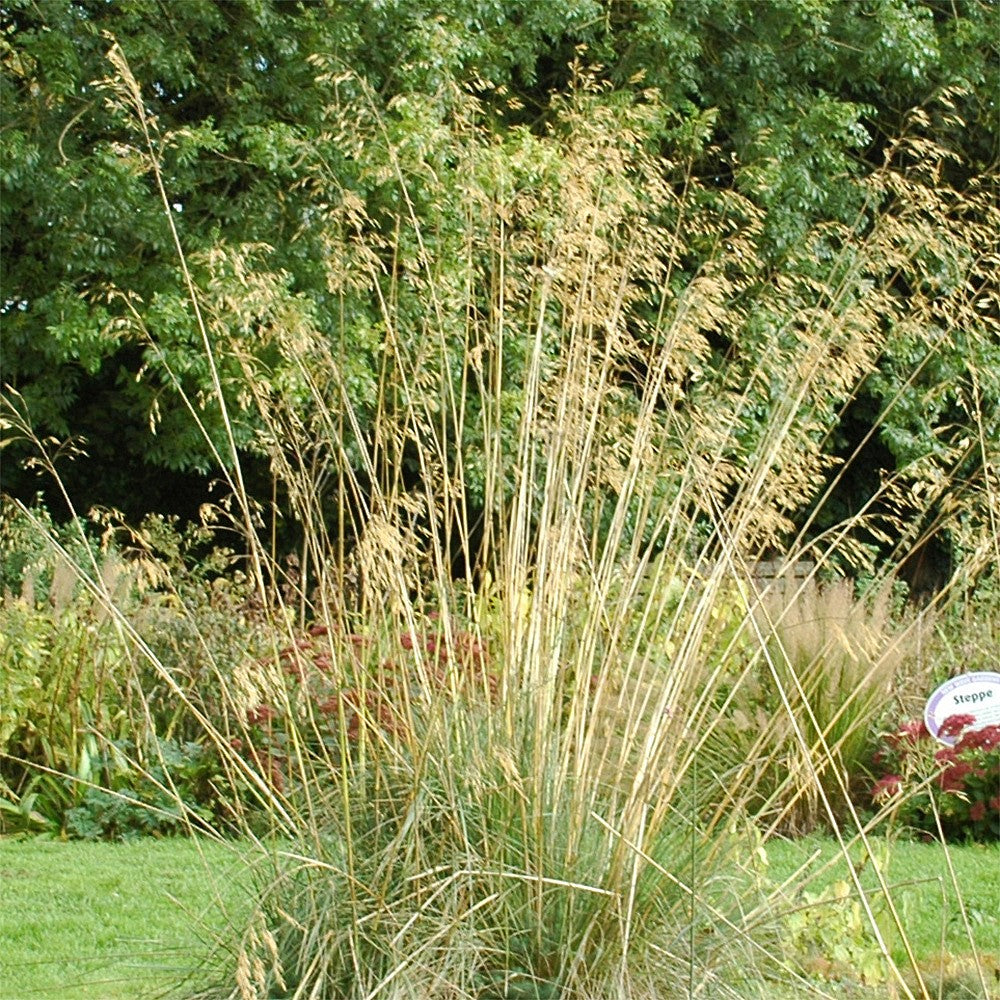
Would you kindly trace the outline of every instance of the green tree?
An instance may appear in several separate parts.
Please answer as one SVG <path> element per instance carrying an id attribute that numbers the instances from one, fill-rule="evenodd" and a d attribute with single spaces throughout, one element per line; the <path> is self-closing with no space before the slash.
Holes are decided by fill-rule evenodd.
<path id="1" fill-rule="evenodd" d="M 886 352 L 842 422 L 842 433 L 821 448 L 829 458 L 846 457 L 874 415 L 891 406 L 878 457 L 890 467 L 962 462 L 975 475 L 976 449 L 959 447 L 972 429 L 996 427 L 996 316 L 984 297 L 995 277 L 987 257 L 959 238 L 963 225 L 983 226 L 982 207 L 996 189 L 998 46 L 994 11 L 987 3 L 893 0 L 450 0 L 446 3 L 191 2 L 169 8 L 151 1 L 9 0 L 0 16 L 4 380 L 22 396 L 38 433 L 86 437 L 91 458 L 66 469 L 75 492 L 92 501 L 132 504 L 130 513 L 171 502 L 153 494 L 156 481 L 176 495 L 182 475 L 197 496 L 201 476 L 218 464 L 199 429 L 199 420 L 225 464 L 231 456 L 175 245 L 172 222 L 193 272 L 232 416 L 237 447 L 267 453 L 250 401 L 260 383 L 305 399 L 309 393 L 280 349 L 278 331 L 336 355 L 341 390 L 369 423 L 390 402 L 375 397 L 385 342 L 418 353 L 430 330 L 444 336 L 451 385 L 469 377 L 468 287 L 488 313 L 496 279 L 489 234 L 469 252 L 469 182 L 487 199 L 517 194 L 515 233 L 543 233 L 547 212 L 561 212 L 566 178 L 556 165 L 571 130 L 565 101 L 582 86 L 595 89 L 587 111 L 596 127 L 623 128 L 623 110 L 647 105 L 626 127 L 651 156 L 658 156 L 663 182 L 687 194 L 692 211 L 653 197 L 641 211 L 684 238 L 668 272 L 670 295 L 679 301 L 726 231 L 752 234 L 752 271 L 730 284 L 734 312 L 699 330 L 712 367 L 743 393 L 752 384 L 755 355 L 769 347 L 787 305 L 774 290 L 795 287 L 800 309 L 817 305 L 809 283 L 843 265 L 849 271 L 852 239 L 873 237 L 885 212 L 898 218 L 903 202 L 920 191 L 951 191 L 921 218 L 936 235 L 897 273 L 878 264 L 863 280 L 892 285 L 895 307 L 885 308 Z M 623 385 L 642 350 L 642 329 L 661 306 L 655 267 L 639 283 L 637 356 L 622 355 Z M 152 146 L 106 54 L 116 39 L 140 88 Z M 747 447 L 772 406 L 780 404 L 781 378 L 764 385 L 743 418 Z M 454 419 L 445 437 L 471 448 L 480 439 L 476 412 Z M 978 307 L 983 322 L 967 330 L 952 330 L 958 304 Z M 25 495 L 35 487 L 7 462 L 6 487 Z M 838 503 L 860 506 L 871 485 L 854 490 L 841 488 Z M 517 365 L 508 368 L 509 418 L 517 411 Z M 366 433 L 351 441 L 355 466 L 365 467 Z M 934 306 L 907 311 L 904 305 L 933 293 Z M 852 488 L 872 475 L 863 469 L 842 481 Z M 790 515 L 799 524 L 809 507 L 805 497 Z M 390 301 L 395 331 L 387 329 L 385 303 Z M 153 160 L 168 198 L 162 205 Z M 909 177 L 916 186 L 878 180 Z"/>
<path id="2" fill-rule="evenodd" d="M 452 17 L 434 16 L 434 5 L 194 1 L 169 10 L 150 0 L 109 5 L 81 0 L 15 0 L 3 6 L 2 85 L 4 380 L 21 394 L 38 432 L 85 436 L 92 458 L 87 476 L 67 470 L 77 489 L 99 479 L 89 499 L 125 499 L 157 469 L 208 471 L 214 460 L 176 390 L 179 385 L 194 399 L 205 396 L 208 375 L 170 230 L 132 109 L 116 97 L 106 54 L 113 38 L 119 40 L 143 94 L 172 218 L 201 288 L 213 284 L 218 302 L 241 297 L 240 278 L 219 264 L 218 249 L 272 275 L 269 315 L 256 317 L 260 328 L 288 308 L 320 326 L 359 368 L 352 384 L 362 393 L 373 368 L 369 331 L 377 310 L 345 318 L 327 288 L 324 254 L 331 240 L 315 222 L 322 216 L 302 153 L 317 142 L 338 85 L 320 75 L 310 57 L 323 52 L 340 68 L 352 66 L 382 108 L 397 94 L 420 93 L 440 99 L 483 53 L 474 44 L 482 25 L 498 39 L 511 18 L 525 20 L 487 60 L 500 77 L 518 71 L 530 79 L 534 53 L 555 29 L 579 16 L 576 4 L 458 4 Z M 351 190 L 365 164 L 340 156 L 335 165 L 343 188 Z M 199 416 L 225 455 L 218 417 L 207 403 Z M 26 493 L 31 485 L 8 466 L 8 487 Z M 355 192 L 365 201 L 379 198 L 384 184 Z M 237 420 L 240 445 L 249 444 L 249 424 Z"/>

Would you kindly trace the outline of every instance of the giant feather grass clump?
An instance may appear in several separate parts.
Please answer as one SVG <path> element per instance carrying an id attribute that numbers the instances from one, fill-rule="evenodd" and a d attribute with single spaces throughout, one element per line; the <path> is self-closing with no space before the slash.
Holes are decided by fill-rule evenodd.
<path id="1" fill-rule="evenodd" d="M 998 212 L 982 192 L 948 190 L 936 168 L 944 153 L 921 145 L 919 170 L 887 165 L 872 176 L 859 225 L 820 227 L 780 264 L 760 253 L 761 213 L 747 197 L 712 188 L 646 142 L 648 120 L 665 113 L 652 93 L 626 104 L 576 69 L 574 94 L 557 105 L 544 135 L 521 128 L 499 140 L 480 126 L 478 103 L 463 97 L 423 145 L 403 142 L 401 122 L 430 112 L 415 98 L 380 117 L 348 73 L 339 78 L 354 98 L 328 109 L 330 143 L 383 150 L 376 182 L 394 193 L 395 214 L 375 216 L 317 160 L 312 183 L 329 243 L 327 307 L 341 311 L 346 336 L 359 299 L 379 304 L 379 380 L 360 391 L 347 357 L 310 323 L 310 306 L 289 298 L 279 276 L 254 270 L 254 248 L 223 247 L 197 264 L 191 302 L 211 371 L 240 365 L 242 401 L 302 540 L 293 568 L 275 557 L 258 511 L 243 487 L 234 432 L 218 451 L 274 648 L 220 676 L 222 712 L 197 717 L 240 789 L 261 888 L 251 922 L 234 928 L 213 960 L 221 985 L 210 995 L 240 997 L 736 997 L 826 994 L 802 978 L 780 944 L 781 905 L 752 859 L 775 830 L 826 823 L 844 843 L 867 835 L 848 777 L 906 658 L 905 626 L 878 610 L 925 508 L 960 535 L 966 560 L 955 576 L 969 581 L 997 554 L 995 413 L 901 471 L 855 511 L 837 520 L 828 504 L 844 463 L 828 445 L 841 415 L 879 369 L 891 337 L 910 336 L 920 349 L 906 384 L 917 383 L 941 336 L 995 337 L 981 255 Z M 864 605 L 846 583 L 775 599 L 753 583 L 752 563 L 775 550 L 790 564 L 807 559 L 824 579 L 862 572 L 872 579 Z M 870 926 L 877 967 L 905 996 L 926 995 L 915 964 L 905 976 L 882 934 L 887 918 L 906 941 L 884 880 L 876 901 L 856 878 L 852 889 Z M 126 63 L 114 52 L 119 99 L 130 103 L 148 142 L 150 125 Z M 991 373 L 971 370 L 964 389 L 981 401 Z M 161 680 L 189 699 L 162 663 Z M 123 613 L 121 632 L 139 637 Z"/>

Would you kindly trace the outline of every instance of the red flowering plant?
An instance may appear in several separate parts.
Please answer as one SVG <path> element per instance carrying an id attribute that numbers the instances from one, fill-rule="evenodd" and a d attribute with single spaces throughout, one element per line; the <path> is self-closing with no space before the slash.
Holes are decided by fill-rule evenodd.
<path id="1" fill-rule="evenodd" d="M 870 796 L 877 805 L 882 806 L 895 802 L 895 817 L 909 827 L 936 836 L 938 832 L 938 816 L 944 836 L 949 840 L 1000 841 L 1000 725 L 973 728 L 977 722 L 973 715 L 955 714 L 943 721 L 938 736 L 952 743 L 944 746 L 932 737 L 922 720 L 910 720 L 883 737 L 882 745 L 872 761 L 881 776 L 873 785 Z"/>
<path id="2" fill-rule="evenodd" d="M 296 745 L 322 751 L 327 759 L 337 759 L 344 748 L 358 743 L 363 731 L 370 736 L 402 742 L 411 734 L 415 704 L 446 694 L 497 699 L 498 679 L 489 668 L 490 659 L 484 644 L 469 631 L 442 629 L 437 613 L 430 613 L 417 632 L 403 632 L 392 641 L 398 644 L 391 656 L 385 655 L 386 646 L 368 635 L 344 633 L 317 623 L 271 658 L 258 663 L 261 674 L 282 679 L 280 696 L 262 700 L 245 712 L 245 736 L 232 740 L 234 749 L 257 766 L 279 793 L 286 788 L 289 724 L 297 725 Z"/>

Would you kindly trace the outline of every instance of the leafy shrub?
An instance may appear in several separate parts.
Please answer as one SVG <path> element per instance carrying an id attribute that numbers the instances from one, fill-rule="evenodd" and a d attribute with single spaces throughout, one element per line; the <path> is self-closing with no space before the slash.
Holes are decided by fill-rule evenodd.
<path id="1" fill-rule="evenodd" d="M 856 979 L 867 985 L 884 984 L 888 977 L 884 958 L 873 937 L 871 927 L 848 881 L 838 881 L 821 891 L 802 890 L 797 906 L 782 921 L 786 946 L 809 973 L 824 979 Z"/>
<path id="2" fill-rule="evenodd" d="M 931 736 L 922 720 L 910 720 L 885 736 L 872 762 L 881 775 L 871 790 L 872 799 L 879 804 L 894 803 L 893 816 L 896 821 L 916 831 L 938 836 L 938 826 L 946 839 L 986 842 L 1000 840 L 1000 725 L 991 725 L 977 729 L 970 728 L 975 723 L 974 716 L 958 714 L 950 717 L 942 724 L 941 733 L 956 740 L 952 746 L 942 746 Z"/>
<path id="3" fill-rule="evenodd" d="M 65 814 L 65 831 L 72 838 L 87 840 L 128 840 L 143 836 L 177 835 L 188 832 L 193 824 L 218 825 L 232 819 L 231 801 L 233 790 L 216 754 L 201 744 L 193 742 L 179 744 L 171 740 L 155 741 L 140 754 L 133 740 L 122 740 L 107 746 L 95 771 L 94 782 L 83 791 L 79 803 Z"/>
<path id="4" fill-rule="evenodd" d="M 11 802 L 28 791 L 37 766 L 87 781 L 93 777 L 94 732 L 111 739 L 122 735 L 131 727 L 127 709 L 132 658 L 114 624 L 84 592 L 62 606 L 29 606 L 23 598 L 6 597 L 0 609 L 0 701 L 4 707 L 0 723 L 0 784 Z M 75 801 L 75 792 L 50 781 L 34 782 L 35 810 L 51 818 Z M 55 792 L 49 803 L 40 800 Z"/>
<path id="5" fill-rule="evenodd" d="M 136 687 L 141 689 L 151 728 L 162 737 L 185 742 L 204 737 L 204 725 L 196 713 L 220 726 L 228 710 L 227 692 L 240 665 L 256 660 L 272 642 L 259 610 L 256 589 L 231 551 L 215 544 L 216 538 L 208 524 L 180 524 L 177 519 L 150 515 L 135 530 L 121 529 L 123 550 L 146 583 L 141 603 L 130 616 L 149 653 L 136 666 Z"/>
<path id="6" fill-rule="evenodd" d="M 238 573 L 222 576 L 232 562 L 230 553 L 210 546 L 207 528 L 151 516 L 136 531 L 106 531 L 99 541 L 87 535 L 78 521 L 58 528 L 44 509 L 27 510 L 5 501 L 0 512 L 0 565 L 4 590 L 0 607 L 0 823 L 3 829 L 66 829 L 72 836 L 121 836 L 133 831 L 174 832 L 181 813 L 167 809 L 171 793 L 167 774 L 179 783 L 185 807 L 204 817 L 220 818 L 219 789 L 230 784 L 202 780 L 216 758 L 197 714 L 222 726 L 226 708 L 226 688 L 235 668 L 261 646 L 245 578 Z M 150 777 L 124 765 L 126 749 L 158 747 Z M 158 781 L 164 789 L 158 796 L 148 792 Z"/>
<path id="7" fill-rule="evenodd" d="M 28 605 L 48 602 L 55 604 L 63 603 L 76 588 L 78 582 L 69 569 L 72 562 L 88 567 L 108 556 L 108 538 L 95 538 L 92 525 L 79 518 L 57 525 L 47 509 L 39 503 L 30 508 L 22 508 L 8 497 L 2 496 L 0 500 L 0 597 L 22 597 Z M 59 558 L 56 553 L 56 546 L 66 553 L 66 558 Z"/>

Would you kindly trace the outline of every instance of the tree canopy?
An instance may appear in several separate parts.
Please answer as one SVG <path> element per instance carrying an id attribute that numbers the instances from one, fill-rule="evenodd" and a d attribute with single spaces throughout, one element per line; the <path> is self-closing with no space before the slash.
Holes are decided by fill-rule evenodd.
<path id="1" fill-rule="evenodd" d="M 228 457 L 224 423 L 210 391 L 217 375 L 231 404 L 235 445 L 265 472 L 270 456 L 252 398 L 264 381 L 275 391 L 307 393 L 280 342 L 292 335 L 335 356 L 342 389 L 367 420 L 386 404 L 376 390 L 387 341 L 415 353 L 432 330 L 447 340 L 451 382 L 469 379 L 470 328 L 497 307 L 496 234 L 525 269 L 601 156 L 619 165 L 619 187 L 588 195 L 612 257 L 622 217 L 642 217 L 651 233 L 619 362 L 623 387 L 643 364 L 644 329 L 695 291 L 705 297 L 678 387 L 696 405 L 700 369 L 719 371 L 745 394 L 759 375 L 759 356 L 781 343 L 790 300 L 805 315 L 824 299 L 816 283 L 840 274 L 844 308 L 885 340 L 875 372 L 853 396 L 834 384 L 823 406 L 840 413 L 838 434 L 815 445 L 830 462 L 859 454 L 823 513 L 808 495 L 789 499 L 790 527 L 823 520 L 837 505 L 862 508 L 881 474 L 936 461 L 972 480 L 985 458 L 969 439 L 974 424 L 999 434 L 1000 352 L 991 205 L 996 205 L 1000 71 L 996 7 L 979 0 L 614 0 L 395 0 L 372 2 L 5 0 L 1 7 L 3 377 L 39 435 L 82 436 L 88 456 L 63 470 L 85 503 L 108 503 L 135 514 L 201 495 L 202 478 Z M 747 446 L 783 393 L 772 371 L 745 418 Z M 191 303 L 174 229 L 204 309 L 205 334 L 226 348 L 213 374 Z M 38 485 L 18 464 L 31 449 L 16 441 L 5 462 L 4 489 L 28 497 Z M 449 432 L 471 453 L 487 451 L 472 413 Z M 530 349 L 525 329 L 504 374 L 513 410 L 518 404 L 517 351 Z M 888 412 L 875 441 L 865 441 L 877 414 Z M 481 210 L 485 228 L 479 243 L 469 220 Z M 365 449 L 364 426 L 349 447 Z"/>

